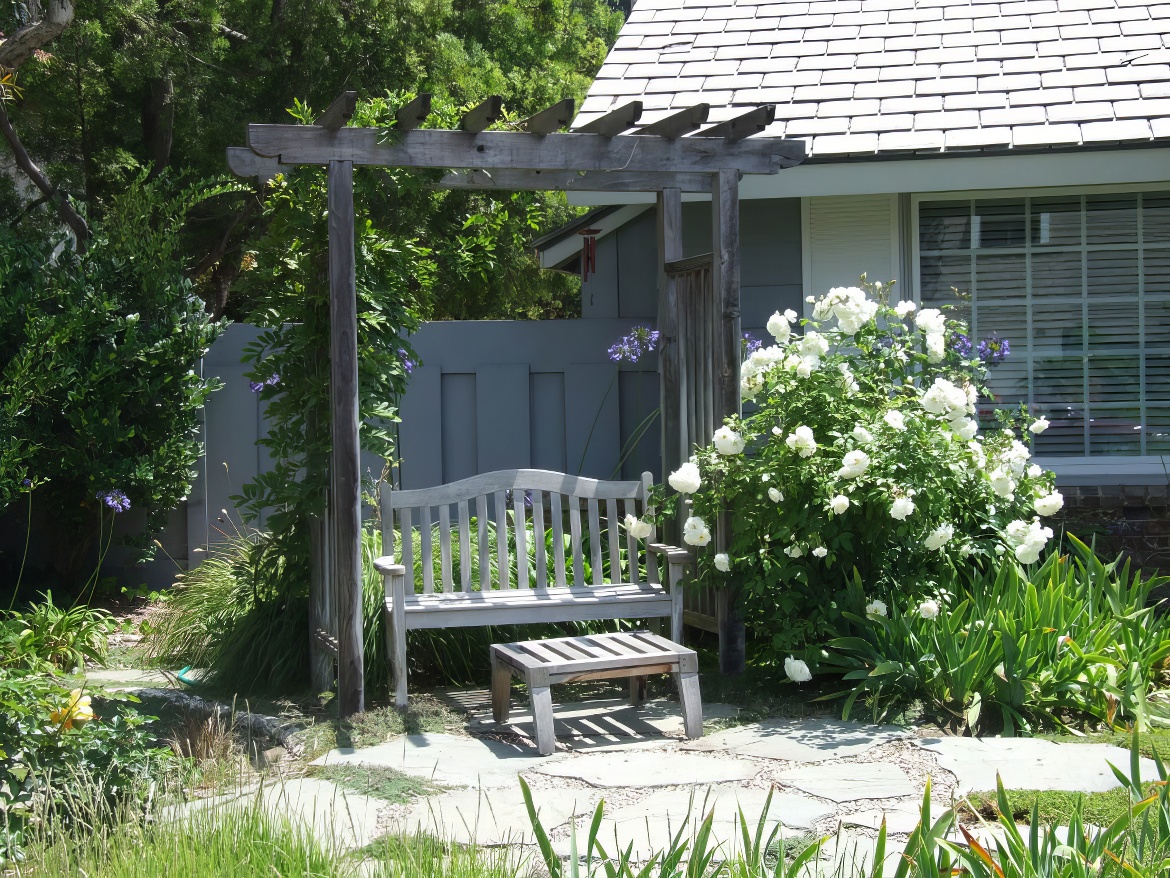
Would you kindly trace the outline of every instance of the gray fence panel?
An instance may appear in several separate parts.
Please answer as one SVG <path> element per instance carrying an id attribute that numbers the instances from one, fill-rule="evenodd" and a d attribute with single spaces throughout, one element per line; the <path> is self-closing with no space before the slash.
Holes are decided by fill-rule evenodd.
<path id="1" fill-rule="evenodd" d="M 531 409 L 539 415 L 531 419 L 531 461 L 534 468 L 563 472 L 568 468 L 565 447 L 565 393 L 564 374 L 560 372 L 531 373 Z"/>
<path id="2" fill-rule="evenodd" d="M 569 365 L 565 370 L 566 401 L 566 450 L 570 473 L 596 478 L 608 479 L 618 464 L 620 445 L 620 412 L 615 368 L 611 365 L 592 363 Z"/>
<path id="3" fill-rule="evenodd" d="M 480 367 L 476 373 L 477 463 L 479 473 L 503 469 L 526 468 L 531 466 L 530 444 L 531 438 L 530 376 L 528 364 L 494 364 Z"/>
<path id="4" fill-rule="evenodd" d="M 472 371 L 466 372 L 443 374 L 441 384 L 441 396 L 436 402 L 441 406 L 442 414 L 441 446 L 443 479 L 440 483 L 458 480 L 478 473 L 478 459 L 476 387 L 476 374 Z M 399 434 L 412 431 L 413 425 L 402 423 Z M 403 487 L 417 487 L 412 483 L 407 483 L 404 475 Z M 404 474 L 410 470 L 404 468 Z"/>
<path id="5" fill-rule="evenodd" d="M 400 402 L 399 414 L 402 422 L 410 427 L 398 430 L 398 448 L 402 478 L 409 472 L 413 481 L 402 481 L 402 487 L 414 487 L 441 484 L 443 480 L 442 446 L 438 438 L 442 436 L 442 410 L 438 402 L 442 396 L 442 374 L 439 366 L 419 366 L 414 368 L 409 380 L 409 389 Z"/>

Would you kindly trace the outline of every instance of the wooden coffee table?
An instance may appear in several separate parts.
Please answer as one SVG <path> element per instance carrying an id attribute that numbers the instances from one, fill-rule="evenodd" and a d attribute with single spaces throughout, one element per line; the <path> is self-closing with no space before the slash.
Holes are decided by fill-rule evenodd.
<path id="1" fill-rule="evenodd" d="M 702 737 L 702 711 L 696 652 L 658 635 L 639 631 L 518 642 L 491 645 L 493 715 L 497 722 L 506 722 L 509 716 L 511 679 L 514 675 L 524 680 L 529 690 L 539 753 L 549 755 L 556 750 L 550 685 L 566 682 L 631 677 L 631 699 L 636 704 L 641 698 L 646 675 L 661 673 L 673 673 L 678 688 L 687 738 Z"/>

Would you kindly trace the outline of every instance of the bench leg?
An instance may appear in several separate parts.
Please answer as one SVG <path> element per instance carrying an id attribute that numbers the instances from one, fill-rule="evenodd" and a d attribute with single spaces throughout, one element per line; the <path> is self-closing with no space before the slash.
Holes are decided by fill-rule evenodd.
<path id="1" fill-rule="evenodd" d="M 492 701 L 493 717 L 497 723 L 504 723 L 508 721 L 510 712 L 511 669 L 497 658 L 494 651 L 491 656 L 492 668 Z"/>
<path id="2" fill-rule="evenodd" d="M 392 674 L 391 674 L 395 697 L 395 703 L 398 708 L 406 708 L 408 704 L 407 685 L 406 640 L 405 621 L 402 613 L 391 613 L 387 619 L 387 642 Z"/>
<path id="3" fill-rule="evenodd" d="M 690 739 L 702 738 L 703 730 L 702 707 L 698 674 L 694 672 L 674 673 L 675 679 L 679 694 L 684 721 L 685 735 Z"/>
<path id="4" fill-rule="evenodd" d="M 637 706 L 645 700 L 647 692 L 647 678 L 644 674 L 640 676 L 632 676 L 630 679 L 630 702 L 633 706 Z"/>
<path id="5" fill-rule="evenodd" d="M 555 744 L 554 723 L 551 696 L 551 690 L 549 686 L 540 686 L 534 687 L 530 685 L 531 704 L 536 734 L 538 750 L 541 755 L 552 755 L 555 751 Z"/>

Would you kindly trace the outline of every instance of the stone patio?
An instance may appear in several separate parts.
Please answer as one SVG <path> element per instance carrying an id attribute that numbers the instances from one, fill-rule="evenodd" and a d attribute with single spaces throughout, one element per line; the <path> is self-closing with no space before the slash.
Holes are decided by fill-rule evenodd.
<path id="1" fill-rule="evenodd" d="M 1127 769 L 1129 752 L 1115 747 L 1025 739 L 926 738 L 901 728 L 842 722 L 830 719 L 770 720 L 714 731 L 695 742 L 684 739 L 676 703 L 661 698 L 634 709 L 616 698 L 555 706 L 558 751 L 540 758 L 531 740 L 531 717 L 520 715 L 499 726 L 490 720 L 482 692 L 460 693 L 470 735 L 440 734 L 410 735 L 364 750 L 333 750 L 313 764 L 380 766 L 431 780 L 449 789 L 402 806 L 317 788 L 333 786 L 321 780 L 300 780 L 282 793 L 263 793 L 260 800 L 280 813 L 291 813 L 348 847 L 381 833 L 426 831 L 463 843 L 532 845 L 535 841 L 517 778 L 528 780 L 542 822 L 558 852 L 567 856 L 575 823 L 578 845 L 583 846 L 593 808 L 604 798 L 605 815 L 598 837 L 609 853 L 631 846 L 638 860 L 668 846 L 681 827 L 688 836 L 708 812 L 714 812 L 712 842 L 729 854 L 741 843 L 737 822 L 740 808 L 753 827 L 772 793 L 767 825 L 786 836 L 830 836 L 822 855 L 822 871 L 829 872 L 844 858 L 871 859 L 883 819 L 888 831 L 887 858 L 896 857 L 916 825 L 923 789 L 930 778 L 935 814 L 965 792 L 993 789 L 997 771 L 1009 780 L 1009 788 L 1096 791 L 1118 786 L 1108 763 Z M 707 725 L 734 721 L 738 709 L 728 705 L 708 705 Z M 332 804 L 345 813 L 332 819 L 316 812 Z M 1143 770 L 1153 776 L 1154 764 L 1144 759 Z"/>

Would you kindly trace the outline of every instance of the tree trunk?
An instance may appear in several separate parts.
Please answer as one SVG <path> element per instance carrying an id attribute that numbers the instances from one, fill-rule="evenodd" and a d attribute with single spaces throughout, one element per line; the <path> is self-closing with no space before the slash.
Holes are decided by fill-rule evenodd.
<path id="1" fill-rule="evenodd" d="M 169 164 L 173 141 L 174 110 L 173 105 L 173 78 L 169 76 L 151 78 L 147 83 L 144 91 L 142 113 L 142 126 L 144 142 L 151 162 L 150 179 L 157 177 Z"/>

